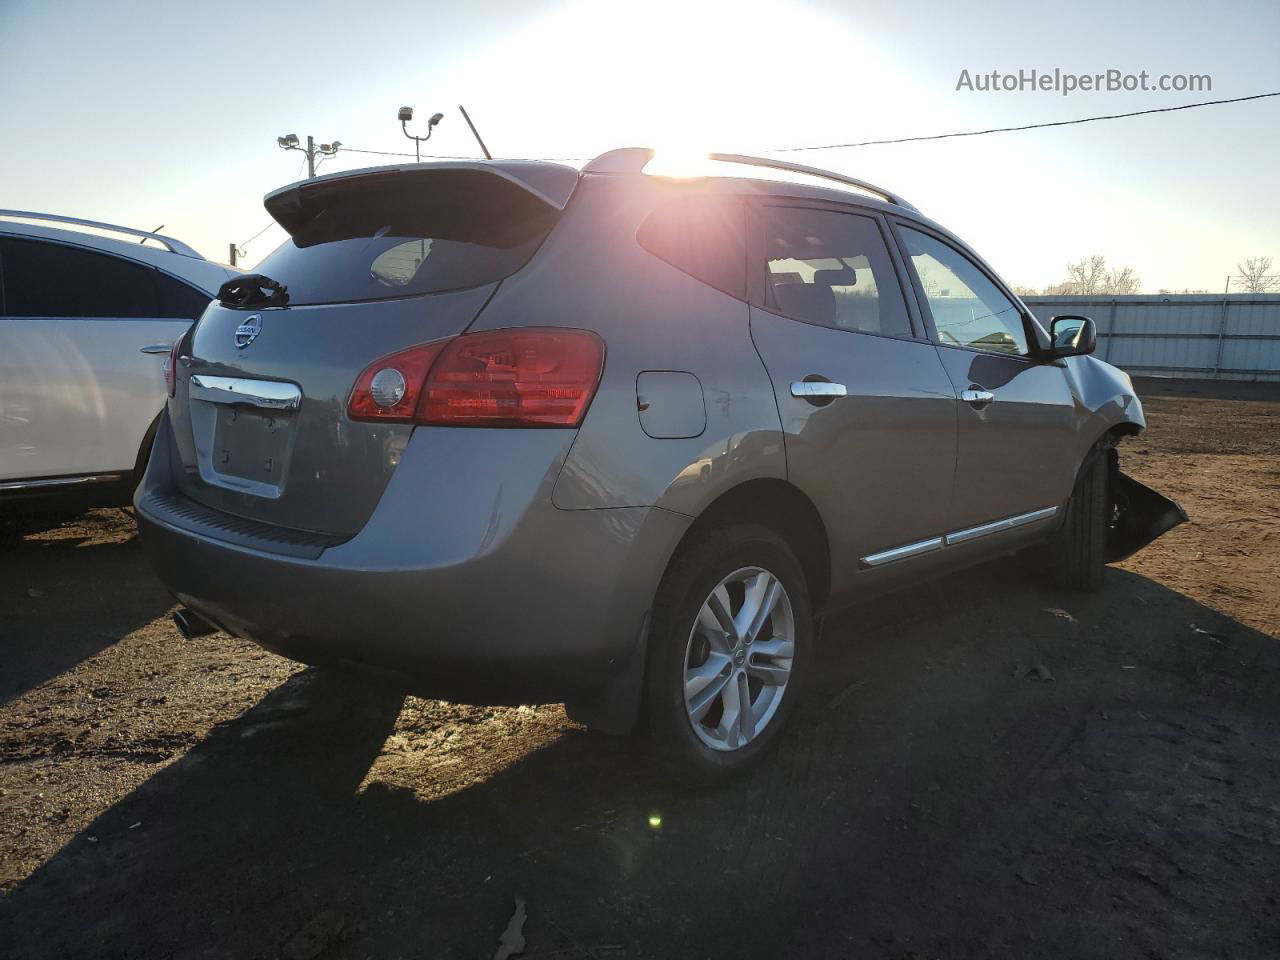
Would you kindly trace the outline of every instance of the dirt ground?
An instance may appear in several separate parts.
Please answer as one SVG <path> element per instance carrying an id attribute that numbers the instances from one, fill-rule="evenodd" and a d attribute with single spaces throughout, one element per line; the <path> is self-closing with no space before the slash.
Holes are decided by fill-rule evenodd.
<path id="1" fill-rule="evenodd" d="M 844 613 L 828 622 L 814 682 L 777 748 L 754 774 L 716 792 L 690 793 L 668 783 L 634 740 L 592 736 L 567 721 L 560 707 L 485 709 L 403 698 L 375 684 L 303 668 L 223 635 L 183 642 L 166 619 L 171 603 L 147 569 L 128 514 L 108 510 L 0 549 L 0 958 L 490 958 L 520 902 L 526 958 L 931 957 L 1277 958 L 1280 945 L 1280 387 L 1143 382 L 1151 430 L 1121 448 L 1125 470 L 1181 502 L 1194 520 L 1110 572 L 1100 595 L 1058 593 L 1014 558 Z"/>

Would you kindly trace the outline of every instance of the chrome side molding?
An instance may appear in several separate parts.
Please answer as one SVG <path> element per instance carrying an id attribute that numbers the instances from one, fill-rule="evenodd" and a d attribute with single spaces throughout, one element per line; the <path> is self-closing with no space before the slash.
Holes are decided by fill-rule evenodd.
<path id="1" fill-rule="evenodd" d="M 193 399 L 226 404 L 243 404 L 267 409 L 294 410 L 299 407 L 302 396 L 300 388 L 293 383 L 206 375 L 191 375 L 188 394 Z"/>
<path id="2" fill-rule="evenodd" d="M 990 535 L 1011 530 L 1022 526 L 1051 518 L 1059 512 L 1056 506 L 1016 515 L 996 521 L 905 545 L 862 557 L 860 562 L 865 566 L 874 568 L 898 561 L 933 553 L 946 547 L 968 542 Z"/>
<path id="3" fill-rule="evenodd" d="M 99 474 L 20 481 L 8 481 L 0 483 L 0 491 L 11 491 L 99 483 L 118 482 L 124 478 L 119 474 Z"/>
<path id="4" fill-rule="evenodd" d="M 896 561 L 934 552 L 941 549 L 944 544 L 944 537 L 937 537 L 891 549 L 862 558 L 862 563 L 868 566 L 875 567 Z"/>
<path id="5" fill-rule="evenodd" d="M 1055 506 L 1017 515 L 982 525 L 946 534 L 945 540 L 947 545 L 962 543 L 1053 517 L 1059 509 Z"/>

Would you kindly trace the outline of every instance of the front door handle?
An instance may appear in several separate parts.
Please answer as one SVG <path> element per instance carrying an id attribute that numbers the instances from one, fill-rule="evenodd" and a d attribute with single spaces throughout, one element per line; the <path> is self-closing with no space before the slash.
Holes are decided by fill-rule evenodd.
<path id="1" fill-rule="evenodd" d="M 140 352 L 147 355 L 169 354 L 173 347 L 173 343 L 158 343 L 141 347 Z"/>
<path id="2" fill-rule="evenodd" d="M 963 391 L 960 397 L 966 402 L 976 406 L 984 406 L 992 402 L 996 398 L 992 392 L 980 389 L 969 388 Z"/>
<path id="3" fill-rule="evenodd" d="M 809 400 L 828 400 L 847 396 L 847 390 L 846 385 L 823 380 L 794 381 L 790 386 L 791 396 Z"/>

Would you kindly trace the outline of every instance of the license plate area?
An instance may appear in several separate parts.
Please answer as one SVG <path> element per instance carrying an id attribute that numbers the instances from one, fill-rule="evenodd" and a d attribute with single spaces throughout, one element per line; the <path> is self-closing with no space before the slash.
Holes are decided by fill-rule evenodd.
<path id="1" fill-rule="evenodd" d="M 271 499 L 282 497 L 286 486 L 296 431 L 300 391 L 291 384 L 193 376 L 190 403 L 192 427 L 201 479 L 209 484 Z"/>

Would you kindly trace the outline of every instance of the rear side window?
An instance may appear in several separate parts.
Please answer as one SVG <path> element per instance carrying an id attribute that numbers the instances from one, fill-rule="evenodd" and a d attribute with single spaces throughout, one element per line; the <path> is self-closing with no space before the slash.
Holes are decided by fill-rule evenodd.
<path id="1" fill-rule="evenodd" d="M 3 258 L 4 305 L 8 316 L 93 318 L 152 318 L 161 316 L 154 271 L 147 267 L 112 256 L 54 243 L 21 239 L 0 240 L 0 254 Z"/>
<path id="2" fill-rule="evenodd" d="M 741 202 L 722 198 L 688 197 L 667 202 L 650 214 L 637 232 L 637 240 L 647 251 L 695 278 L 738 299 L 746 298 L 745 210 Z"/>
<path id="3" fill-rule="evenodd" d="M 903 296 L 882 234 L 873 217 L 820 209 L 762 206 L 759 219 L 763 233 L 766 307 L 793 319 L 849 331 L 907 337 L 913 335 Z"/>
<path id="4" fill-rule="evenodd" d="M 291 194 L 272 198 L 268 208 L 290 233 L 290 239 L 256 266 L 256 271 L 287 287 L 289 305 L 377 300 L 461 289 L 494 282 L 515 273 L 527 263 L 559 218 L 559 210 L 525 188 L 486 171 L 438 170 L 352 178 L 301 187 Z"/>

